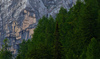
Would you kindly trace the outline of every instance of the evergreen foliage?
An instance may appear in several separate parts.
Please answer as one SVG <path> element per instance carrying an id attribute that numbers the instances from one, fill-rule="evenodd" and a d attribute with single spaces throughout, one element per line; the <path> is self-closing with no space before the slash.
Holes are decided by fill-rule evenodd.
<path id="1" fill-rule="evenodd" d="M 85 59 L 100 59 L 100 51 L 98 50 L 100 50 L 97 40 L 94 38 L 92 38 L 90 43 L 88 47 L 87 46 L 87 50 L 86 54 L 87 58 Z"/>
<path id="2" fill-rule="evenodd" d="M 51 16 L 48 18 L 47 18 L 44 16 L 40 19 L 37 26 L 34 31 L 33 38 L 27 41 L 24 40 L 20 45 L 19 53 L 16 59 L 100 59 L 100 27 L 100 9 L 99 0 L 84 0 L 84 3 L 79 0 L 78 0 L 74 6 L 68 11 L 62 7 L 61 8 L 58 14 L 57 14 L 55 19 L 51 18 L 53 17 Z M 5 45 L 7 46 L 6 43 Z M 6 51 L 6 48 L 5 49 Z"/>
<path id="3" fill-rule="evenodd" d="M 8 39 L 4 39 L 4 41 L 3 39 L 4 43 L 3 47 L 0 52 L 0 59 L 12 59 L 12 53 L 8 50 L 9 46 L 8 43 Z"/>

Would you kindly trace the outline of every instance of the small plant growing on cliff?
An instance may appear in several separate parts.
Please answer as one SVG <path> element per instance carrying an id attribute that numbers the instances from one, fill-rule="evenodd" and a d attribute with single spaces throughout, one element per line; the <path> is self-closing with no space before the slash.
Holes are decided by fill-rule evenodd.
<path id="1" fill-rule="evenodd" d="M 0 52 L 0 59 L 12 59 L 12 55 L 11 52 L 6 48 L 10 47 L 8 45 L 8 39 L 5 39 L 3 40 L 4 44 L 2 50 Z"/>

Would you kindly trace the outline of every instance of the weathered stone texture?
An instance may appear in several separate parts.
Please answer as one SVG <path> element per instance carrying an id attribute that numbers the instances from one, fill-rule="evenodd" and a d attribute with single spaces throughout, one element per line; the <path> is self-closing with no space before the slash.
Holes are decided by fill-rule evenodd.
<path id="1" fill-rule="evenodd" d="M 8 38 L 10 41 L 11 48 L 9 48 L 13 51 L 15 52 L 13 53 L 17 52 L 15 50 L 18 49 L 18 45 L 22 42 L 23 39 L 27 40 L 31 38 L 33 33 L 34 33 L 33 31 L 35 28 L 37 24 L 39 19 L 43 16 L 46 15 L 44 16 L 49 17 L 51 14 L 54 18 L 55 16 L 59 11 L 61 7 L 63 7 L 67 9 L 68 11 L 76 2 L 76 0 L 0 0 L 0 48 L 3 48 L 1 47 L 3 43 L 2 43 L 4 38 Z"/>

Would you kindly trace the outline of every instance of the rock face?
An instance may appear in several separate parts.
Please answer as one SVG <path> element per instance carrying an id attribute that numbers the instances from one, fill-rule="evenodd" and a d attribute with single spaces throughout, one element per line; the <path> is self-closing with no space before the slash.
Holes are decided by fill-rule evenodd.
<path id="1" fill-rule="evenodd" d="M 2 43 L 4 38 L 8 38 L 10 42 L 11 48 L 10 47 L 11 51 L 15 51 L 12 53 L 16 54 L 16 49 L 18 49 L 18 45 L 22 42 L 23 39 L 27 40 L 31 38 L 33 36 L 30 36 L 34 33 L 33 31 L 37 24 L 39 19 L 43 16 L 46 15 L 44 16 L 49 17 L 51 14 L 54 18 L 55 16 L 59 11 L 61 7 L 63 7 L 67 9 L 68 11 L 76 2 L 76 0 L 0 0 L 0 48 L 2 48 L 2 44 L 4 43 Z"/>

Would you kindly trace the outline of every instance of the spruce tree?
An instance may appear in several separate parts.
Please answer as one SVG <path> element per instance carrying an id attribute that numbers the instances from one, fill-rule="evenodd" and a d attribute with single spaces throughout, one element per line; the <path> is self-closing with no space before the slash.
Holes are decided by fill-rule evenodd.
<path id="1" fill-rule="evenodd" d="M 12 59 L 12 55 L 11 51 L 8 50 L 9 46 L 8 43 L 8 39 L 5 39 L 3 40 L 4 42 L 3 48 L 0 52 L 0 59 Z"/>
<path id="2" fill-rule="evenodd" d="M 82 31 L 84 38 L 86 44 L 90 44 L 88 43 L 92 40 L 89 40 L 93 37 L 95 37 L 95 31 L 96 25 L 96 21 L 98 13 L 98 4 L 97 0 L 93 1 L 95 0 L 88 0 L 86 1 L 85 2 L 85 7 L 84 5 L 82 12 L 81 13 L 81 17 L 82 23 L 81 21 L 82 27 Z"/>
<path id="3" fill-rule="evenodd" d="M 53 55 L 53 51 L 52 53 L 53 49 L 53 47 L 54 35 L 53 35 L 55 27 L 54 29 L 54 21 L 52 17 L 49 18 L 49 19 L 45 17 L 44 17 L 40 19 L 38 24 L 35 30 L 34 31 L 34 32 L 31 44 L 29 46 L 30 50 L 29 48 L 28 50 L 26 59 L 28 58 L 31 59 L 42 59 L 40 58 L 45 59 L 52 59 Z"/>
<path id="4" fill-rule="evenodd" d="M 95 33 L 98 41 L 100 41 L 100 9 L 98 12 L 99 16 L 98 14 L 98 19 L 96 19 L 97 25 L 95 31 L 97 33 Z"/>
<path id="5" fill-rule="evenodd" d="M 100 52 L 99 54 L 100 50 L 99 52 L 99 46 L 97 40 L 94 38 L 92 38 L 90 43 L 88 47 L 87 48 L 86 57 L 87 55 L 86 59 L 100 59 Z"/>
<path id="6" fill-rule="evenodd" d="M 62 45 L 59 39 L 60 35 L 59 37 L 59 31 L 58 22 L 56 20 L 56 25 L 54 35 L 55 38 L 54 43 L 54 59 L 61 59 L 62 57 Z"/>

